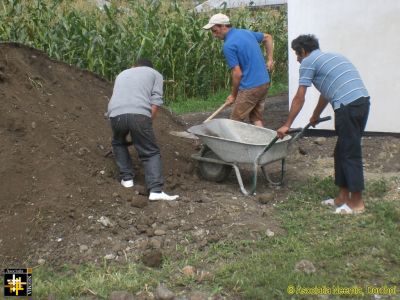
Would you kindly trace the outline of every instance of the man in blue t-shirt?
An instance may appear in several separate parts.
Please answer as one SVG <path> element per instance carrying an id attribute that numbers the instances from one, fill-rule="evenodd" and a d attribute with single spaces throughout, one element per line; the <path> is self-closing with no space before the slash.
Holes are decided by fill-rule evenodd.
<path id="1" fill-rule="evenodd" d="M 322 202 L 324 204 L 337 206 L 335 213 L 344 213 L 349 214 L 363 212 L 365 208 L 362 193 L 364 186 L 363 165 L 362 161 L 361 140 L 367 121 L 370 107 L 369 95 L 358 72 L 352 63 L 342 55 L 320 52 L 318 40 L 312 35 L 301 35 L 292 41 L 292 48 L 296 53 L 300 68 L 299 86 L 291 105 L 288 118 L 284 125 L 276 131 L 280 139 L 284 137 L 298 114 L 301 110 L 305 101 L 305 95 L 308 87 L 313 84 L 321 94 L 318 102 L 310 119 L 310 123 L 314 125 L 318 122 L 320 115 L 327 105 L 331 104 L 335 113 L 335 129 L 338 136 L 337 143 L 334 151 L 335 183 L 339 188 L 339 195 L 334 199 L 329 199 Z"/>
<path id="2" fill-rule="evenodd" d="M 225 15 L 220 13 L 211 17 L 208 24 L 202 29 L 211 30 L 214 37 L 219 39 L 224 40 L 223 52 L 227 63 L 231 71 L 232 81 L 232 88 L 231 93 L 227 98 L 225 104 L 230 105 L 236 103 L 230 118 L 234 120 L 243 121 L 248 117 L 252 124 L 263 127 L 264 123 L 264 103 L 268 91 L 270 80 L 268 70 L 272 71 L 274 63 L 273 58 L 273 40 L 270 34 L 241 29 L 236 29 L 231 26 L 229 18 Z M 259 43 L 264 43 L 267 55 L 267 62 L 266 64 Z"/>

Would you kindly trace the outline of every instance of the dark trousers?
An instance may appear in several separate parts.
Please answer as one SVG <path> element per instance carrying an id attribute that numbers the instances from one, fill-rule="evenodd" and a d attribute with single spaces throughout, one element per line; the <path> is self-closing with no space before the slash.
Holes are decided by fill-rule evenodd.
<path id="1" fill-rule="evenodd" d="M 127 135 L 130 134 L 133 144 L 144 167 L 145 180 L 147 188 L 152 192 L 161 192 L 163 185 L 162 167 L 160 151 L 156 143 L 152 125 L 152 119 L 146 116 L 137 114 L 125 114 L 110 118 L 113 134 L 112 145 L 116 163 L 120 171 L 120 179 L 129 180 L 134 178 L 134 173 L 126 139 Z"/>
<path id="2" fill-rule="evenodd" d="M 347 105 L 341 105 L 341 107 L 335 110 L 335 129 L 338 137 L 334 153 L 335 177 L 335 184 L 340 187 L 346 188 L 351 192 L 361 192 L 364 188 L 364 182 L 362 156 L 361 142 L 361 138 L 364 132 L 368 117 L 370 104 L 369 97 L 362 97 Z"/>

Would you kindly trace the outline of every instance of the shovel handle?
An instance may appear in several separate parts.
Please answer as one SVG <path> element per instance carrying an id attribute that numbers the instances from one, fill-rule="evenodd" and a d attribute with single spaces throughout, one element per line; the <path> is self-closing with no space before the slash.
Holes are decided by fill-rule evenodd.
<path id="1" fill-rule="evenodd" d="M 226 107 L 228 105 L 225 103 L 222 105 L 211 115 L 202 123 L 204 123 L 211 120 L 212 119 Z"/>

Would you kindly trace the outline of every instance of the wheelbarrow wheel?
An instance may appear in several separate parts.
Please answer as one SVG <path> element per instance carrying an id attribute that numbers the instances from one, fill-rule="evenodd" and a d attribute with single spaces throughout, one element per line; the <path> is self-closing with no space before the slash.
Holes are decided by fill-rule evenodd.
<path id="1" fill-rule="evenodd" d="M 232 169 L 232 167 L 228 165 L 222 164 L 199 161 L 199 170 L 200 176 L 207 180 L 217 182 L 221 182 L 225 180 L 230 174 Z M 206 158 L 219 159 L 221 159 L 210 149 L 206 149 L 203 154 L 202 157 Z"/>

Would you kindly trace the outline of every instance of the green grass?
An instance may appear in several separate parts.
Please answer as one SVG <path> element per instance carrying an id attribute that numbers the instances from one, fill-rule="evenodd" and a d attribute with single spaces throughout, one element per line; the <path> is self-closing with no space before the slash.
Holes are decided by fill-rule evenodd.
<path id="1" fill-rule="evenodd" d="M 277 234 L 273 237 L 260 236 L 258 240 L 225 241 L 213 245 L 205 251 L 188 253 L 182 248 L 176 248 L 181 254 L 182 259 L 175 261 L 167 257 L 161 269 L 151 269 L 137 263 L 131 262 L 121 265 L 114 265 L 66 267 L 61 270 L 53 270 L 43 266 L 34 270 L 35 285 L 34 289 L 35 295 L 46 296 L 51 291 L 60 299 L 68 299 L 93 293 L 105 300 L 111 291 L 124 290 L 134 293 L 142 291 L 147 287 L 152 292 L 159 282 L 163 282 L 175 292 L 186 290 L 202 290 L 210 294 L 223 294 L 229 299 L 236 295 L 245 299 L 309 299 L 310 295 L 289 295 L 287 291 L 289 286 L 307 288 L 330 288 L 332 294 L 334 287 L 357 289 L 365 294 L 353 295 L 347 298 L 371 298 L 367 293 L 367 287 L 397 287 L 396 297 L 400 297 L 400 205 L 399 201 L 388 198 L 387 193 L 396 180 L 381 180 L 367 182 L 367 194 L 372 193 L 374 198 L 366 198 L 367 212 L 356 216 L 340 216 L 332 214 L 330 208 L 322 207 L 319 203 L 322 198 L 334 196 L 337 191 L 330 178 L 313 178 L 296 186 L 286 200 L 276 205 L 276 213 L 280 219 L 283 233 Z M 213 272 L 214 279 L 200 283 L 193 278 L 183 276 L 179 270 L 187 264 Z M 304 259 L 312 262 L 316 270 L 314 274 L 295 271 L 296 263 Z M 342 299 L 346 295 L 336 295 L 333 299 Z"/>
<path id="2" fill-rule="evenodd" d="M 202 98 L 198 97 L 190 98 L 184 99 L 186 98 L 179 97 L 174 101 L 167 101 L 167 107 L 169 108 L 177 114 L 180 114 L 196 112 L 205 112 L 214 111 L 223 104 L 225 100 L 230 93 L 230 90 L 226 89 L 227 90 L 220 90 L 206 98 Z M 269 91 L 268 96 L 272 97 L 280 94 L 288 92 L 288 87 L 287 83 L 283 82 L 274 82 Z"/>

